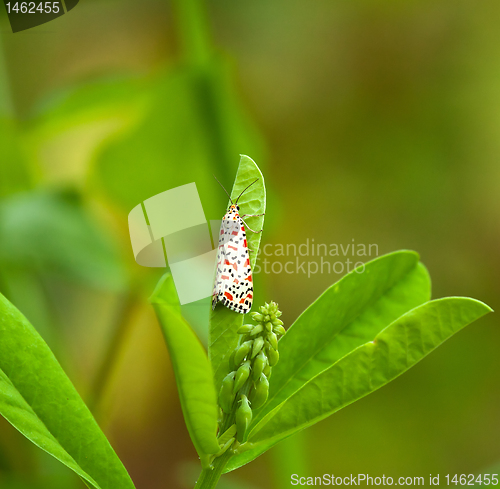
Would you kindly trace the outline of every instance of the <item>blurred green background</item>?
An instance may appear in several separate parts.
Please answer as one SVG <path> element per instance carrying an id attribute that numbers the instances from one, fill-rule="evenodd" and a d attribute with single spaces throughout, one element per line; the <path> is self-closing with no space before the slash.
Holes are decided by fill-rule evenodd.
<path id="1" fill-rule="evenodd" d="M 191 488 L 200 470 L 182 416 L 166 348 L 147 298 L 162 271 L 142 268 L 134 263 L 127 228 L 127 213 L 141 201 L 174 186 L 196 181 L 208 220 L 221 218 L 227 200 L 211 173 L 230 188 L 241 152 L 252 156 L 263 169 L 268 189 L 268 206 L 263 243 L 304 243 L 308 238 L 318 243 L 377 243 L 380 254 L 403 248 L 418 250 L 433 279 L 433 296 L 460 295 L 475 297 L 499 310 L 500 240 L 500 3 L 494 0 L 308 1 L 261 0 L 247 1 L 81 0 L 77 8 L 52 23 L 12 35 L 2 6 L 0 22 L 0 291 L 22 310 L 47 341 L 112 442 L 139 489 Z M 379 391 L 282 444 L 221 481 L 221 488 L 290 488 L 290 474 L 311 475 L 364 473 L 396 477 L 478 473 L 500 461 L 500 332 L 495 313 L 464 330 L 411 371 Z M 83 488 L 77 477 L 42 453 L 0 418 L 0 488 Z M 339 274 L 259 274 L 261 299 L 278 301 L 288 326 Z"/>

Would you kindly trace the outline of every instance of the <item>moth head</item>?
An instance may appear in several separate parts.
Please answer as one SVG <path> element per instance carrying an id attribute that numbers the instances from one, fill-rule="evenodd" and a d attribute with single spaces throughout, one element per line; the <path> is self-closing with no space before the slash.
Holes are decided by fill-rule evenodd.
<path id="1" fill-rule="evenodd" d="M 231 206 L 229 208 L 230 211 L 235 211 L 235 212 L 240 210 L 239 206 L 237 205 L 238 201 L 245 191 L 258 181 L 258 179 L 257 179 L 251 183 L 241 192 L 236 200 L 236 202 L 233 202 L 230 195 L 224 187 L 214 175 L 214 177 L 224 190 L 228 196 L 231 202 Z"/>

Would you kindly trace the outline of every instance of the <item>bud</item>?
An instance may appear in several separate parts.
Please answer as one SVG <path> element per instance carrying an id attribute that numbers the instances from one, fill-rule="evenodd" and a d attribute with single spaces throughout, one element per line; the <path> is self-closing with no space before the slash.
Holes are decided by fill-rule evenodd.
<path id="1" fill-rule="evenodd" d="M 268 397 L 269 391 L 269 384 L 268 380 L 264 374 L 261 375 L 254 388 L 251 395 L 252 407 L 253 409 L 257 409 L 263 406 L 266 402 Z"/>
<path id="2" fill-rule="evenodd" d="M 245 324 L 247 325 L 242 325 L 237 331 L 238 334 L 246 334 L 250 332 L 254 327 L 254 325 L 250 324 Z"/>
<path id="3" fill-rule="evenodd" d="M 257 312 L 253 312 L 250 314 L 253 319 L 254 320 L 258 322 L 262 322 L 262 321 L 264 317 L 263 315 Z"/>
<path id="4" fill-rule="evenodd" d="M 283 321 L 282 321 L 278 319 L 274 319 L 273 321 L 272 319 L 272 323 L 274 326 L 278 326 L 280 325 L 282 326 L 284 324 Z"/>
<path id="5" fill-rule="evenodd" d="M 218 439 L 218 442 L 220 446 L 224 446 L 230 439 L 235 437 L 236 435 L 236 424 L 232 424 Z"/>
<path id="6" fill-rule="evenodd" d="M 277 317 L 279 313 L 278 305 L 274 302 L 272 302 L 270 303 L 265 305 L 265 314 L 268 314 L 266 315 Z"/>
<path id="7" fill-rule="evenodd" d="M 272 372 L 272 368 L 268 365 L 264 368 L 263 373 L 267 378 L 269 380 L 271 376 Z"/>
<path id="8" fill-rule="evenodd" d="M 262 349 L 264 345 L 264 338 L 260 337 L 259 337 L 254 340 L 252 353 L 251 358 L 254 358 Z"/>
<path id="9" fill-rule="evenodd" d="M 286 331 L 282 325 L 275 325 L 273 329 L 275 333 L 281 335 L 285 335 Z"/>
<path id="10" fill-rule="evenodd" d="M 237 409 L 235 417 L 236 418 L 237 434 L 237 439 L 240 443 L 244 443 L 247 439 L 247 434 L 252 418 L 252 410 L 249 404 L 247 397 L 244 395 L 241 396 L 240 404 Z"/>
<path id="11" fill-rule="evenodd" d="M 253 341 L 251 340 L 243 343 L 237 350 L 234 357 L 234 363 L 238 366 L 248 354 L 251 350 Z"/>
<path id="12" fill-rule="evenodd" d="M 278 363 L 279 359 L 279 352 L 272 348 L 269 348 L 267 352 L 268 354 L 268 358 L 269 364 L 272 368 L 274 366 Z"/>
<path id="13" fill-rule="evenodd" d="M 234 370 L 236 370 L 238 365 L 236 365 L 234 360 L 236 351 L 238 350 L 238 347 L 236 347 L 232 352 L 230 356 L 228 361 L 229 365 L 229 369 Z"/>
<path id="14" fill-rule="evenodd" d="M 267 334 L 267 339 L 274 350 L 278 350 L 278 342 L 277 337 L 275 333 L 272 332 Z"/>
<path id="15" fill-rule="evenodd" d="M 253 364 L 252 373 L 252 377 L 254 381 L 257 381 L 262 373 L 267 364 L 268 363 L 267 358 L 263 350 L 261 350 L 255 359 Z"/>
<path id="16" fill-rule="evenodd" d="M 267 324 L 266 322 L 266 328 L 267 332 L 272 332 L 273 328 L 272 323 L 268 322 Z"/>
<path id="17" fill-rule="evenodd" d="M 242 387 L 247 380 L 249 376 L 250 372 L 250 361 L 246 361 L 239 367 L 237 371 L 235 376 L 235 380 L 233 390 L 233 394 L 236 394 L 238 390 Z"/>
<path id="18" fill-rule="evenodd" d="M 234 399 L 235 395 L 233 392 L 234 385 L 236 372 L 234 371 L 230 373 L 223 379 L 219 395 L 219 403 L 224 413 L 230 413 Z"/>
<path id="19" fill-rule="evenodd" d="M 263 331 L 263 328 L 261 324 L 255 326 L 251 332 L 250 335 L 250 337 L 256 336 L 257 335 Z"/>
<path id="20" fill-rule="evenodd" d="M 225 453 L 233 444 L 235 442 L 235 438 L 234 437 L 230 439 L 222 446 L 222 447 L 216 455 L 215 453 L 215 457 L 219 457 Z"/>

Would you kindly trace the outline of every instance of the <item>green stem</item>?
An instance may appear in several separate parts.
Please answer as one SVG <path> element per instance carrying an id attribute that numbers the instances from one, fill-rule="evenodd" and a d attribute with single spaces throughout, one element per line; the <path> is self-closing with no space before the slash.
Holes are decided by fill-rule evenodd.
<path id="1" fill-rule="evenodd" d="M 213 463 L 213 468 L 203 469 L 197 482 L 194 489 L 211 489 L 215 488 L 222 474 L 227 463 L 233 454 L 229 449 L 225 454 L 215 459 Z"/>
<path id="2" fill-rule="evenodd" d="M 109 382 L 110 378 L 123 345 L 127 333 L 133 321 L 133 314 L 139 303 L 140 299 L 136 288 L 132 286 L 123 299 L 113 327 L 110 339 L 96 374 L 87 399 L 87 405 L 96 417 L 99 415 L 98 409 L 99 403 L 102 399 L 104 391 Z"/>
<path id="3" fill-rule="evenodd" d="M 221 108 L 227 104 L 227 96 L 222 95 L 223 90 L 220 86 L 224 79 L 220 70 L 224 66 L 215 60 L 216 51 L 214 47 L 213 38 L 204 0 L 174 0 L 173 4 L 181 52 L 182 62 L 191 69 L 193 94 L 201 122 L 205 128 L 206 134 L 206 142 L 214 171 L 221 172 L 230 172 L 233 164 L 234 150 L 227 129 L 233 123 L 227 117 L 226 111 Z"/>
<path id="4" fill-rule="evenodd" d="M 191 65 L 197 66 L 204 65 L 210 57 L 212 52 L 212 46 L 210 29 L 205 6 L 203 0 L 175 0 L 173 3 L 176 15 L 179 33 L 179 37 L 183 54 L 183 59 Z"/>
<path id="5" fill-rule="evenodd" d="M 203 469 L 199 478 L 195 486 L 195 489 L 210 489 L 215 488 L 229 459 L 233 456 L 232 449 L 229 449 L 228 451 L 219 457 L 215 458 L 211 468 Z M 237 406 L 237 401 L 235 399 L 231 413 L 224 416 L 223 423 L 222 421 L 220 432 L 222 435 L 235 421 L 235 414 Z"/>

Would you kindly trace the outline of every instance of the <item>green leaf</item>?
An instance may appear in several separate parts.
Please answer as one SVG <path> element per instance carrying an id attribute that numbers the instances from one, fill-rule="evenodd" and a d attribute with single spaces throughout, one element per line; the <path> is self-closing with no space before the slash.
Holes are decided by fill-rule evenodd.
<path id="1" fill-rule="evenodd" d="M 284 402 L 267 415 L 249 436 L 250 450 L 235 457 L 231 460 L 227 470 L 232 470 L 250 461 L 284 438 L 323 419 L 344 407 L 381 387 L 405 372 L 459 330 L 492 310 L 484 303 L 468 298 L 453 297 L 430 301 L 410 311 L 395 321 L 370 341 L 357 348 L 311 380 Z"/>
<path id="2" fill-rule="evenodd" d="M 2 268 L 35 269 L 49 274 L 72 278 L 99 288 L 122 290 L 128 278 L 119 253 L 117 244 L 109 232 L 96 225 L 76 195 L 41 192 L 39 193 L 21 194 L 3 200 L 0 207 L 0 263 Z"/>
<path id="3" fill-rule="evenodd" d="M 232 311 L 219 304 L 210 314 L 209 337 L 209 356 L 214 374 L 214 380 L 216 388 L 220 386 L 223 378 L 229 372 L 228 359 L 230 354 L 237 344 L 239 336 L 236 332 L 243 323 L 244 315 Z M 231 194 L 231 199 L 235 202 L 243 190 L 256 180 L 259 180 L 245 191 L 239 200 L 240 214 L 265 214 L 266 202 L 266 194 L 263 176 L 255 162 L 247 156 L 242 155 L 240 161 L 234 185 Z M 262 233 L 253 233 L 247 229 L 246 232 L 248 245 L 251 250 L 250 258 L 252 269 L 256 261 Z M 263 228 L 264 216 L 244 219 L 254 231 L 259 231 Z"/>
<path id="4" fill-rule="evenodd" d="M 181 315 L 176 289 L 171 274 L 167 273 L 160 280 L 150 300 L 153 305 L 160 323 L 169 351 L 177 384 L 182 409 L 187 427 L 194 445 L 203 463 L 207 459 L 207 455 L 217 453 L 220 448 L 216 438 L 217 427 L 218 409 L 211 368 L 207 355 L 197 336 Z"/>
<path id="5" fill-rule="evenodd" d="M 91 487 L 98 489 L 132 489 L 134 486 L 128 474 L 103 433 L 48 347 L 33 327 L 19 311 L 0 293 L 0 414 L 32 442 L 78 474 Z"/>
<path id="6" fill-rule="evenodd" d="M 351 272 L 329 288 L 301 314 L 279 343 L 280 361 L 273 371 L 269 399 L 263 410 L 254 419 L 253 426 L 268 413 L 322 371 L 328 368 L 345 355 L 372 338 L 392 322 L 406 312 L 430 299 L 430 280 L 427 270 L 419 261 L 418 253 L 410 251 L 399 251 L 382 256 Z"/>
<path id="7" fill-rule="evenodd" d="M 231 194 L 231 198 L 235 203 L 239 196 L 238 204 L 240 208 L 240 215 L 246 214 L 253 215 L 264 214 L 266 207 L 266 194 L 264 178 L 259 168 L 251 158 L 241 154 L 238 170 Z M 255 233 L 247 229 L 246 234 L 249 249 L 253 251 L 249 254 L 252 268 L 255 266 L 257 255 L 261 240 L 262 233 L 260 232 L 263 228 L 264 222 L 264 215 L 257 217 L 250 217 L 244 219 Z M 240 196 L 244 190 L 244 193 Z"/>

